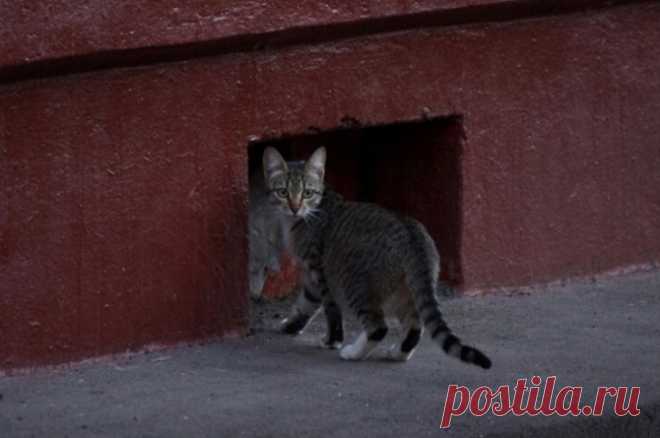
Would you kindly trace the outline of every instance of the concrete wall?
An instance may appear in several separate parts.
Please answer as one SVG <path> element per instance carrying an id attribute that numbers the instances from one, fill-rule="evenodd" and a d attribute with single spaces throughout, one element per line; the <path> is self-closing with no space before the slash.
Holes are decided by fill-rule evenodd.
<path id="1" fill-rule="evenodd" d="M 0 369 L 59 362 L 144 346 L 242 332 L 246 327 L 247 303 L 245 235 L 248 143 L 256 140 L 325 131 L 348 125 L 368 126 L 460 115 L 465 136 L 460 157 L 460 245 L 457 252 L 462 288 L 469 292 L 510 285 L 525 285 L 656 262 L 660 259 L 660 74 L 660 6 L 653 2 L 633 2 L 600 9 L 601 2 L 466 1 L 432 2 L 329 3 L 274 1 L 282 14 L 228 5 L 223 13 L 201 1 L 179 9 L 163 7 L 109 8 L 106 2 L 0 2 L 1 31 L 0 74 Z M 444 197 L 441 186 L 428 199 Z"/>

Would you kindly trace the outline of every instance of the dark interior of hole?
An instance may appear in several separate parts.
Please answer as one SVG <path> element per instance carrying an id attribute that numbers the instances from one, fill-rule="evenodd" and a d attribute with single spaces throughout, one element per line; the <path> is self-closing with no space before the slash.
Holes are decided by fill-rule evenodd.
<path id="1" fill-rule="evenodd" d="M 249 164 L 251 172 L 260 171 L 262 151 L 268 146 L 276 147 L 286 160 L 305 160 L 318 146 L 326 146 L 328 153 L 326 180 L 328 185 L 348 199 L 375 203 L 415 218 L 423 222 L 436 242 L 442 258 L 441 277 L 455 285 L 462 283 L 460 260 L 460 227 L 461 179 L 460 164 L 464 134 L 461 117 L 448 117 L 417 122 L 401 123 L 371 127 L 340 129 L 312 134 L 298 135 L 256 142 L 249 146 Z"/>

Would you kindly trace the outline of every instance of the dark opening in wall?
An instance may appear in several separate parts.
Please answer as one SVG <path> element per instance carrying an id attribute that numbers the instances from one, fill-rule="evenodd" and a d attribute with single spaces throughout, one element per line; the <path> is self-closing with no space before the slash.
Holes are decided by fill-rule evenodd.
<path id="1" fill-rule="evenodd" d="M 461 116 L 451 116 L 420 121 L 376 126 L 343 128 L 319 133 L 296 135 L 254 142 L 249 146 L 249 160 L 250 172 L 260 171 L 262 152 L 268 145 L 278 149 L 287 160 L 305 160 L 318 146 L 326 146 L 328 154 L 326 177 L 327 183 L 348 199 L 375 203 L 418 219 L 425 225 L 436 242 L 441 256 L 441 277 L 454 285 L 462 284 L 460 259 L 461 213 L 461 158 L 464 134 Z"/>

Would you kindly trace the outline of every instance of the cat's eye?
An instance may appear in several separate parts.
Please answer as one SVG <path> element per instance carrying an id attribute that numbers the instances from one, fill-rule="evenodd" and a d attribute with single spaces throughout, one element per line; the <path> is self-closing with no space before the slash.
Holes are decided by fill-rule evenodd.
<path id="1" fill-rule="evenodd" d="M 288 193 L 287 189 L 276 189 L 275 192 L 277 196 L 282 198 L 287 197 Z"/>
<path id="2" fill-rule="evenodd" d="M 303 191 L 303 197 L 307 199 L 313 197 L 315 191 L 307 189 Z"/>

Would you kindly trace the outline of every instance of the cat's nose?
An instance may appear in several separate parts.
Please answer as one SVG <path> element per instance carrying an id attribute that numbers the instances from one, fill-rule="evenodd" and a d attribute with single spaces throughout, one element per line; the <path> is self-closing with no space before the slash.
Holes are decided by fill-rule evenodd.
<path id="1" fill-rule="evenodd" d="M 294 201 L 289 201 L 289 207 L 293 214 L 297 214 L 300 209 L 301 205 L 300 203 L 292 202 Z"/>

